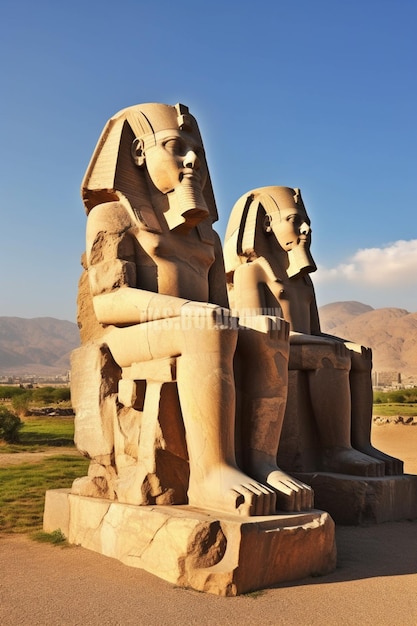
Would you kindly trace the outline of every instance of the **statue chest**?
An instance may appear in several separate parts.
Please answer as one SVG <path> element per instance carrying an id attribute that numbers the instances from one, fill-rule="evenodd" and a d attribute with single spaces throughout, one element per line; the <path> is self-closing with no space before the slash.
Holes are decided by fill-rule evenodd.
<path id="1" fill-rule="evenodd" d="M 274 300 L 278 302 L 282 310 L 282 314 L 285 320 L 289 322 L 292 330 L 299 332 L 311 333 L 311 306 L 314 300 L 314 289 L 311 281 L 307 280 L 303 277 L 293 280 L 277 281 L 273 283 L 269 283 L 268 287 L 273 296 Z"/>
<path id="2" fill-rule="evenodd" d="M 214 246 L 207 243 L 202 242 L 197 233 L 190 233 L 185 236 L 178 235 L 171 233 L 154 233 L 142 231 L 137 238 L 139 245 L 137 249 L 137 265 L 139 270 L 138 277 L 140 282 L 139 287 L 193 300 L 208 300 L 208 272 L 215 259 Z"/>

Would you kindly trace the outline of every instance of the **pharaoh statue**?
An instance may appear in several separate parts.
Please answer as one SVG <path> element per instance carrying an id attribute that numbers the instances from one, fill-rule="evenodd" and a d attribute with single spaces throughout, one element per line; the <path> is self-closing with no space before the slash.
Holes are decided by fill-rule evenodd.
<path id="1" fill-rule="evenodd" d="M 402 474 L 402 462 L 377 450 L 371 445 L 372 395 L 371 371 L 372 365 L 372 354 L 370 349 L 321 332 L 314 288 L 309 274 L 317 270 L 310 252 L 311 236 L 310 222 L 299 190 L 286 187 L 272 186 L 255 189 L 245 194 L 234 205 L 227 228 L 224 253 L 231 303 L 235 310 L 279 308 L 283 317 L 290 325 L 290 345 L 289 366 L 290 374 L 302 378 L 304 386 L 290 386 L 285 424 L 290 420 L 300 418 L 288 408 L 298 401 L 314 426 L 317 453 L 312 466 L 302 466 L 292 471 L 323 471 L 374 477 Z M 307 440 L 305 447 L 312 446 Z M 297 397 L 304 394 L 309 398 Z M 284 464 L 286 471 L 291 469 Z"/>
<path id="2" fill-rule="evenodd" d="M 88 475 L 74 482 L 73 493 L 110 499 L 130 504 L 183 504 L 225 511 L 241 515 L 270 515 L 279 509 L 298 510 L 312 507 L 312 489 L 283 473 L 276 465 L 276 455 L 286 399 L 288 363 L 288 324 L 272 314 L 256 311 L 239 320 L 230 314 L 221 244 L 211 224 L 218 218 L 202 141 L 196 120 L 184 105 L 144 104 L 123 109 L 109 120 L 100 138 L 82 184 L 82 197 L 88 215 L 83 273 L 79 284 L 78 316 L 82 345 L 72 356 L 72 395 L 75 411 L 76 445 L 91 461 Z M 245 416 L 247 427 L 235 429 L 236 414 Z"/>

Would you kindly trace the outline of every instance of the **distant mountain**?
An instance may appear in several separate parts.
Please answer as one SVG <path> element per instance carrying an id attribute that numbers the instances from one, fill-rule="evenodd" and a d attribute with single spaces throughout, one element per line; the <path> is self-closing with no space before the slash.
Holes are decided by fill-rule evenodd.
<path id="1" fill-rule="evenodd" d="M 322 331 L 337 336 L 342 337 L 363 345 L 371 347 L 373 351 L 373 366 L 375 371 L 394 371 L 402 373 L 403 380 L 410 376 L 415 377 L 417 373 L 417 313 L 409 313 L 406 309 L 392 308 L 374 309 L 366 305 L 356 302 L 336 302 L 319 308 Z"/>
<path id="2" fill-rule="evenodd" d="M 22 374 L 49 375 L 53 376 L 65 374 L 70 369 L 70 352 L 79 345 L 79 333 L 77 325 L 71 322 L 48 317 L 28 319 L 16 317 L 0 317 L 0 374 Z"/>
<path id="3" fill-rule="evenodd" d="M 355 317 L 374 310 L 371 306 L 354 301 L 348 301 L 344 302 L 337 302 L 325 305 L 319 308 L 320 320 L 323 332 L 330 333 L 332 328 L 336 328 L 349 321 Z"/>
<path id="4" fill-rule="evenodd" d="M 328 304 L 319 308 L 322 331 L 373 348 L 374 371 L 387 371 L 401 372 L 404 381 L 407 377 L 417 377 L 417 313 L 410 313 L 404 309 L 392 308 L 375 309 L 359 302 L 349 301 Z M 76 324 L 48 317 L 29 319 L 14 317 L 0 317 L 0 375 L 8 374 L 63 375 L 70 367 L 70 352 L 79 345 L 79 332 Z"/>

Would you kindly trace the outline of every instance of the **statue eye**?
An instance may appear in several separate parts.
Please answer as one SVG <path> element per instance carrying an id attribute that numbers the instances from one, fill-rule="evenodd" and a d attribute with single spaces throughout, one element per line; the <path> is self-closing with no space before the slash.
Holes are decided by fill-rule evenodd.
<path id="1" fill-rule="evenodd" d="M 177 137 L 173 137 L 173 138 L 168 139 L 164 142 L 164 146 L 167 151 L 174 155 L 176 155 L 181 154 L 184 150 L 184 143 L 181 139 Z"/>

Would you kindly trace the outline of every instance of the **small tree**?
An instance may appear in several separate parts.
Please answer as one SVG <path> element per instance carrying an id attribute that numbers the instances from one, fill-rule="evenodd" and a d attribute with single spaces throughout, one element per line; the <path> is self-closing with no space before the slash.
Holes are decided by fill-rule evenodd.
<path id="1" fill-rule="evenodd" d="M 13 413 L 6 407 L 0 405 L 0 440 L 4 441 L 8 443 L 15 443 L 19 441 L 19 432 L 23 425 L 23 423 L 18 416 Z"/>
<path id="2" fill-rule="evenodd" d="M 12 397 L 12 405 L 17 414 L 22 417 L 26 416 L 28 413 L 30 398 L 30 393 L 26 393 L 19 395 Z"/>

